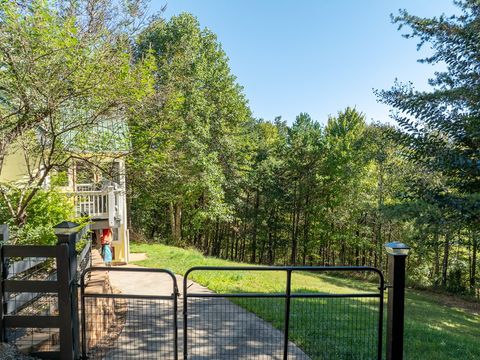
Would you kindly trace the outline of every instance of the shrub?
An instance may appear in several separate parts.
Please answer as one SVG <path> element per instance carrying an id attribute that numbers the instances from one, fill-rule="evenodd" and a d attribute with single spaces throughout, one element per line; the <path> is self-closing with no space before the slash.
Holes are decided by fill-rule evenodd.
<path id="1" fill-rule="evenodd" d="M 46 189 L 38 192 L 30 203 L 26 211 L 27 215 L 25 224 L 22 226 L 16 226 L 11 218 L 4 202 L 0 200 L 0 223 L 6 223 L 10 225 L 11 237 L 11 242 L 19 244 L 44 245 L 52 245 L 56 243 L 56 238 L 53 227 L 62 221 L 69 220 L 84 223 L 85 219 L 74 219 L 74 207 L 72 202 L 68 199 L 67 195 L 54 189 Z M 10 196 L 18 196 L 19 192 L 12 188 Z"/>
<path id="2" fill-rule="evenodd" d="M 16 244 L 41 245 L 54 245 L 57 239 L 52 226 L 48 225 L 35 225 L 27 224 L 20 228 L 12 228 L 12 234 Z"/>

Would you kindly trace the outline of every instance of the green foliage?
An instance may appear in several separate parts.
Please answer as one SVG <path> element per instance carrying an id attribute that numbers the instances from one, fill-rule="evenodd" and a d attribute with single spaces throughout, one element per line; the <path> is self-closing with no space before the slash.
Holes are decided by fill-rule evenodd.
<path id="1" fill-rule="evenodd" d="M 50 185 L 54 187 L 59 187 L 68 186 L 68 172 L 65 170 L 61 170 L 55 172 L 51 174 L 50 179 Z"/>
<path id="2" fill-rule="evenodd" d="M 137 42 L 137 58 L 142 59 L 152 53 L 157 62 L 156 87 L 160 103 L 154 104 L 151 113 L 131 123 L 132 141 L 135 152 L 129 164 L 130 178 L 134 193 L 132 208 L 132 216 L 144 231 L 153 235 L 163 232 L 163 228 L 171 228 L 167 237 L 179 241 L 184 230 L 191 236 L 211 222 L 229 220 L 232 215 L 232 207 L 224 200 L 246 161 L 241 153 L 244 141 L 244 127 L 250 120 L 250 113 L 240 87 L 235 83 L 235 78 L 230 72 L 226 56 L 214 35 L 209 30 L 201 29 L 197 19 L 187 13 L 172 17 L 167 23 L 162 20 L 153 21 L 140 35 Z M 158 213 L 168 214 L 161 225 L 158 221 Z M 155 214 L 145 216 L 145 208 L 150 208 Z M 189 223 L 188 227 L 182 227 L 182 223 Z"/>
<path id="3" fill-rule="evenodd" d="M 451 267 L 449 271 L 446 288 L 450 292 L 458 294 L 466 294 L 468 290 L 467 282 L 464 275 L 467 271 L 467 265 L 465 261 L 457 261 Z"/>
<path id="4" fill-rule="evenodd" d="M 55 244 L 56 240 L 53 227 L 62 221 L 67 220 L 74 220 L 84 222 L 82 219 L 74 219 L 74 214 L 73 203 L 68 199 L 66 195 L 55 190 L 51 189 L 49 190 L 39 190 L 29 205 L 26 212 L 26 222 L 23 226 L 19 227 L 15 225 L 15 219 L 11 218 L 5 208 L 7 206 L 5 201 L 0 201 L 0 211 L 3 216 L 0 220 L 0 223 L 7 223 L 10 225 L 12 242 L 20 244 L 38 245 Z M 17 189 L 10 189 L 9 196 L 13 197 L 20 196 L 22 192 Z"/>
<path id="5" fill-rule="evenodd" d="M 480 56 L 480 6 L 477 0 L 455 1 L 460 10 L 459 15 L 424 18 L 413 15 L 404 10 L 392 18 L 393 22 L 399 24 L 399 29 L 406 27 L 410 29 L 403 37 L 419 39 L 418 48 L 429 45 L 433 53 L 419 62 L 432 65 L 445 64 L 445 70 L 437 72 L 429 82 L 432 88 L 428 91 L 416 91 L 411 84 L 396 83 L 390 90 L 377 92 L 379 99 L 394 109 L 393 116 L 399 126 L 396 130 L 389 131 L 391 137 L 398 145 L 399 151 L 417 170 L 404 188 L 403 201 L 394 207 L 397 211 L 414 222 L 422 231 L 418 233 L 414 243 L 426 259 L 434 263 L 430 276 L 430 284 L 438 285 L 455 292 L 465 292 L 467 273 L 469 278 L 470 289 L 474 293 L 478 266 L 477 260 L 478 244 L 476 236 L 480 219 L 480 204 L 478 200 L 480 192 L 479 132 L 480 122 L 480 92 L 478 60 Z M 452 238 L 457 241 L 457 253 L 454 259 L 450 253 Z M 473 235 L 465 237 L 464 230 L 471 230 Z M 465 244 L 468 249 L 468 257 L 465 251 Z"/>
<path id="6" fill-rule="evenodd" d="M 29 205 L 27 210 L 28 214 L 25 221 L 32 226 L 41 225 L 49 225 L 53 226 L 64 220 L 72 219 L 73 213 L 73 203 L 67 198 L 66 194 L 60 192 L 54 189 L 41 189 L 43 190 L 38 190 L 35 197 Z M 10 217 L 7 208 L 7 202 L 4 200 L 0 200 L 1 217 L 0 222 L 13 224 L 14 220 Z M 22 191 L 14 187 L 10 187 L 7 196 L 11 198 L 11 201 L 16 201 L 17 197 L 22 196 Z"/>
<path id="7" fill-rule="evenodd" d="M 480 357 L 478 338 L 480 334 L 480 319 L 475 312 L 457 306 L 463 302 L 454 302 L 452 298 L 444 298 L 436 294 L 422 292 L 406 289 L 405 340 L 405 359 L 429 359 L 447 360 L 460 358 L 473 360 Z M 258 272 L 254 273 L 242 272 L 235 274 L 231 272 L 192 272 L 192 279 L 218 293 L 233 292 L 279 292 L 284 290 L 285 278 L 284 274 Z M 146 253 L 148 258 L 137 263 L 149 267 L 167 268 L 179 274 L 183 274 L 192 266 L 242 266 L 247 264 L 203 256 L 198 251 L 155 244 L 132 244 L 132 251 Z M 374 286 L 354 279 L 337 278 L 330 276 L 317 276 L 310 274 L 293 274 L 292 291 L 306 290 L 310 292 L 335 293 L 354 293 Z M 337 314 L 345 314 L 345 308 L 338 308 L 330 303 L 319 303 L 309 304 L 304 302 L 293 307 L 295 323 L 300 325 L 311 321 L 312 317 L 336 311 Z M 244 307 L 276 326 L 282 327 L 282 316 L 270 306 L 250 301 L 239 301 L 239 305 Z M 294 342 L 305 350 L 315 349 L 316 333 L 297 332 L 293 329 L 292 337 Z M 342 323 L 321 334 L 323 339 L 332 339 L 339 334 L 345 334 L 342 330 Z M 365 321 L 375 313 L 375 309 L 365 310 Z M 475 308 L 475 304 L 466 304 Z M 323 331 L 320 327 L 317 331 Z"/>
<path id="8" fill-rule="evenodd" d="M 419 39 L 418 48 L 429 44 L 433 51 L 432 55 L 419 61 L 428 64 L 446 64 L 446 70 L 438 72 L 430 81 L 433 91 L 417 91 L 410 85 L 398 83 L 390 90 L 378 92 L 379 99 L 396 110 L 394 117 L 400 128 L 393 136 L 403 146 L 405 155 L 416 164 L 431 172 L 438 172 L 444 177 L 443 186 L 430 188 L 432 201 L 451 208 L 455 216 L 461 216 L 460 221 L 479 222 L 479 203 L 470 201 L 470 197 L 480 193 L 480 171 L 478 150 L 480 139 L 478 129 L 480 125 L 480 93 L 478 60 L 480 55 L 480 9 L 477 1 L 456 1 L 461 11 L 460 15 L 423 18 L 412 15 L 403 9 L 393 20 L 401 28 L 405 26 L 411 29 L 404 37 Z M 426 187 L 420 187 L 417 191 L 421 192 Z"/>
<path id="9" fill-rule="evenodd" d="M 142 105 L 142 101 L 153 94 L 153 77 L 154 61 L 147 55 L 133 65 L 130 40 L 131 8 L 125 13 L 115 11 L 114 1 L 105 0 L 100 2 L 93 0 L 69 1 L 32 0 L 28 1 L 0 1 L 0 173 L 6 156 L 19 151 L 25 160 L 26 175 L 16 186 L 22 189 L 23 195 L 16 198 L 18 202 L 9 204 L 8 210 L 18 226 L 25 224 L 26 209 L 51 172 L 62 169 L 81 153 L 87 157 L 98 148 L 92 146 L 92 131 L 108 120 L 112 122 L 123 122 L 128 114 L 134 115 Z M 96 131 L 96 135 L 101 134 L 102 145 L 115 143 L 117 134 Z M 95 162 L 106 155 L 104 149 L 88 160 Z M 8 184 L 0 184 L 0 193 L 8 192 Z"/>
<path id="10" fill-rule="evenodd" d="M 71 220 L 74 215 L 73 203 L 65 194 L 53 189 L 39 191 L 27 209 L 27 224 L 32 226 L 43 225 L 53 226 L 65 220 Z"/>
<path id="11" fill-rule="evenodd" d="M 16 244 L 23 245 L 53 245 L 56 243 L 57 239 L 55 235 L 54 230 L 50 225 L 36 225 L 26 224 L 22 227 L 17 229 L 13 228 L 12 235 L 13 233 L 12 239 Z"/>

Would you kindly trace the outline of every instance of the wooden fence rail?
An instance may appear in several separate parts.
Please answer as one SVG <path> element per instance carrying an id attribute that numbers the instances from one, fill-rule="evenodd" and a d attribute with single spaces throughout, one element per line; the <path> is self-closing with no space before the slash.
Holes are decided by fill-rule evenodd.
<path id="1" fill-rule="evenodd" d="M 83 263 L 89 255 L 90 243 L 85 247 L 78 258 L 75 247 L 77 241 L 81 239 L 88 229 L 61 233 L 57 235 L 58 240 L 57 245 L 52 246 L 28 245 L 8 245 L 8 229 L 4 225 L 0 229 L 0 241 L 2 245 L 0 251 L 0 295 L 2 307 L 0 314 L 0 336 L 2 341 L 7 341 L 7 328 L 35 328 L 56 329 L 59 334 L 59 351 L 41 351 L 31 354 L 40 358 L 57 359 L 79 359 L 79 333 L 77 283 L 78 264 Z M 55 314 L 18 315 L 20 311 L 48 294 L 53 294 L 58 299 Z M 34 273 L 50 259 L 55 259 L 56 269 L 42 279 L 30 279 L 28 273 Z M 23 260 L 9 263 L 10 258 L 23 258 Z M 8 339 L 14 342 L 16 337 Z"/>

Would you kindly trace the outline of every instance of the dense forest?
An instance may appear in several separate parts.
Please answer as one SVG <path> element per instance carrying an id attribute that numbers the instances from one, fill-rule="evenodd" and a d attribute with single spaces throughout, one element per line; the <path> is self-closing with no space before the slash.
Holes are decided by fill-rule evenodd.
<path id="1" fill-rule="evenodd" d="M 228 58 L 211 30 L 201 28 L 194 16 L 185 13 L 166 21 L 156 20 L 143 30 L 136 42 L 137 60 L 153 54 L 157 63 L 155 78 L 158 100 L 147 116 L 131 124 L 135 153 L 130 159 L 129 172 L 131 220 L 135 238 L 200 249 L 208 255 L 259 264 L 368 265 L 384 268 L 386 260 L 382 244 L 392 241 L 402 241 L 414 249 L 408 261 L 410 282 L 415 285 L 440 287 L 454 292 L 473 293 L 477 287 L 478 270 L 479 180 L 480 75 L 478 65 L 480 54 L 480 6 L 473 0 L 458 3 L 463 15 L 428 19 L 419 18 L 402 10 L 393 22 L 411 28 L 405 36 L 418 38 L 432 47 L 433 55 L 421 61 L 431 64 L 444 63 L 447 69 L 431 80 L 432 90 L 427 92 L 416 91 L 410 84 L 397 83 L 389 90 L 377 91 L 378 100 L 392 106 L 395 127 L 382 118 L 380 123 L 367 122 L 361 109 L 347 108 L 326 119 L 314 119 L 302 112 L 294 119 L 253 119 L 242 90 L 228 66 Z"/>
<path id="2" fill-rule="evenodd" d="M 368 121 L 361 108 L 347 107 L 327 118 L 315 119 L 303 112 L 294 119 L 258 119 L 253 116 L 243 89 L 230 69 L 228 58 L 215 34 L 201 25 L 194 15 L 184 13 L 166 20 L 160 14 L 148 19 L 143 0 L 114 1 L 110 0 L 26 0 L 0 2 L 0 174 L 9 148 L 16 144 L 25 155 L 29 175 L 21 185 L 0 184 L 0 220 L 30 233 L 45 231 L 52 238 L 52 225 L 65 216 L 67 207 L 54 192 L 55 178 L 73 161 L 84 161 L 109 175 L 95 156 L 90 156 L 92 132 L 105 116 L 128 122 L 127 180 L 131 239 L 197 248 L 208 255 L 258 264 L 369 265 L 386 269 L 385 242 L 401 241 L 413 248 L 408 260 L 409 284 L 479 296 L 480 166 L 480 5 L 478 0 L 456 1 L 458 15 L 423 19 L 402 10 L 391 19 L 405 37 L 417 40 L 419 47 L 427 47 L 428 57 L 419 60 L 427 65 L 439 65 L 427 91 L 417 91 L 411 83 L 396 82 L 390 89 L 376 89 L 377 100 L 391 107 L 392 118 Z M 50 191 L 44 188 L 46 179 L 52 179 Z M 329 84 L 319 84 L 325 92 Z"/>

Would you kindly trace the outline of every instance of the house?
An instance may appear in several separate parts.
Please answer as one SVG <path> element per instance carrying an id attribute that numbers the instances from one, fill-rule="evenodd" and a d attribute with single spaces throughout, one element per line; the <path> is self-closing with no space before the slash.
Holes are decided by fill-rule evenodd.
<path id="1" fill-rule="evenodd" d="M 100 244 L 100 238 L 103 230 L 107 229 L 111 229 L 112 233 L 113 258 L 115 262 L 127 263 L 129 259 L 129 235 L 127 223 L 126 189 L 125 174 L 125 163 L 124 159 L 119 158 L 117 159 L 112 159 L 107 166 L 112 168 L 112 173 L 107 177 L 100 171 L 94 171 L 81 161 L 74 162 L 69 168 L 67 173 L 68 183 L 60 189 L 67 193 L 72 200 L 74 204 L 75 211 L 77 216 L 87 217 L 91 219 L 91 230 L 95 232 L 94 237 L 99 248 Z"/>
<path id="2" fill-rule="evenodd" d="M 99 248 L 102 230 L 112 230 L 113 263 L 127 263 L 129 259 L 129 234 L 127 216 L 125 162 L 124 156 L 129 150 L 129 142 L 125 122 L 104 121 L 91 128 L 90 134 L 82 134 L 82 139 L 96 139 L 90 143 L 82 142 L 82 149 L 76 149 L 73 144 L 78 140 L 78 135 L 71 132 L 65 138 L 65 143 L 75 155 L 65 168 L 52 171 L 45 181 L 43 186 L 47 187 L 55 185 L 57 189 L 66 193 L 73 203 L 76 217 L 88 217 L 91 221 L 92 238 Z M 0 183 L 11 183 L 20 182 L 27 177 L 28 172 L 25 158 L 20 150 L 10 149 L 5 158 L 0 179 Z M 95 167 L 92 164 L 91 158 L 95 158 Z"/>

